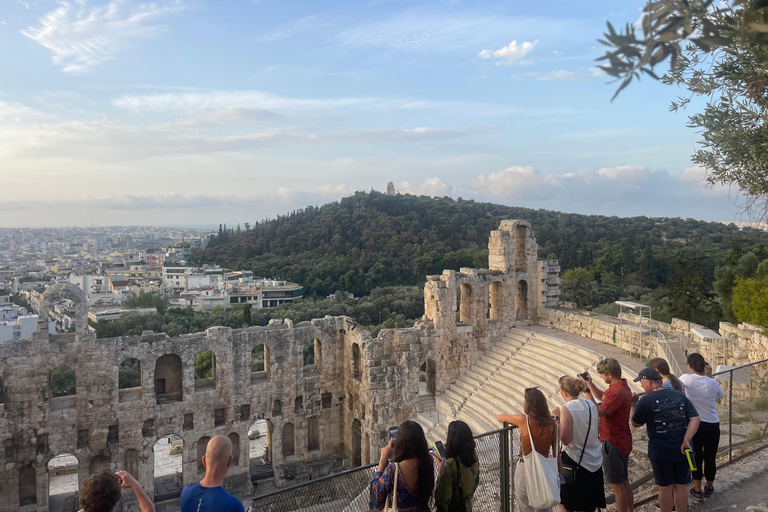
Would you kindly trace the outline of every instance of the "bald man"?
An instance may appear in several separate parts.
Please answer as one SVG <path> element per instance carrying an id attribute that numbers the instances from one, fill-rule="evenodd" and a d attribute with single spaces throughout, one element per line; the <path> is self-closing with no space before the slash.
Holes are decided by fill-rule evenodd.
<path id="1" fill-rule="evenodd" d="M 183 489 L 180 499 L 180 512 L 244 512 L 244 508 L 240 500 L 224 490 L 223 483 L 233 459 L 232 454 L 233 447 L 229 438 L 218 434 L 209 441 L 202 461 L 206 471 L 205 476 L 200 482 L 190 485 Z"/>

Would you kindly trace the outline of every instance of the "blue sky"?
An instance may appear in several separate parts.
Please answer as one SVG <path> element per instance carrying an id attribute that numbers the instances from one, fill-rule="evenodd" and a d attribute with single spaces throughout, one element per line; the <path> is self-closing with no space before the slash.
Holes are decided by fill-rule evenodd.
<path id="1" fill-rule="evenodd" d="M 466 198 L 571 212 L 617 215 L 678 216 L 727 221 L 739 219 L 733 191 L 703 186 L 704 172 L 689 161 L 697 138 L 686 126 L 686 115 L 668 113 L 668 104 L 681 92 L 648 80 L 634 84 L 611 104 L 614 86 L 594 67 L 606 18 L 618 24 L 638 19 L 644 1 L 563 0 L 543 2 L 284 1 L 176 0 L 2 0 L 0 11 L 0 173 L 6 193 L 0 201 L 0 225 L 199 224 L 250 222 L 310 204 L 321 204 L 361 190 L 384 190 L 391 180 L 401 192 Z"/>

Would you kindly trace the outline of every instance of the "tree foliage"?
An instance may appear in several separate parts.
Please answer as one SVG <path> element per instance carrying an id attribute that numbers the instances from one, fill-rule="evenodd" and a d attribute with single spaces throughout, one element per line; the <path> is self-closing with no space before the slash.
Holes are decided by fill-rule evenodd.
<path id="1" fill-rule="evenodd" d="M 746 322 L 768 327 L 768 278 L 759 279 L 737 279 L 733 294 L 733 312 L 739 321 Z"/>
<path id="2" fill-rule="evenodd" d="M 205 379 L 213 377 L 213 352 L 209 350 L 197 354 L 195 358 L 195 372 L 194 370 L 195 379 Z"/>
<path id="3" fill-rule="evenodd" d="M 52 370 L 50 374 L 50 384 L 52 397 L 56 397 L 72 395 L 76 395 L 76 376 L 74 371 L 72 368 L 65 366 L 59 366 Z"/>
<path id="4" fill-rule="evenodd" d="M 764 0 L 652 0 L 647 3 L 641 23 L 641 35 L 632 23 L 617 32 L 610 23 L 602 43 L 610 48 L 601 59 L 608 62 L 600 68 L 620 82 L 614 98 L 635 79 L 644 74 L 669 85 L 682 86 L 687 90 L 686 95 L 671 103 L 671 111 L 686 108 L 695 96 L 706 99 L 703 109 L 689 117 L 689 125 L 701 133 L 700 148 L 692 155 L 692 160 L 706 169 L 708 183 L 734 185 L 744 193 L 745 209 L 761 219 L 765 218 L 768 195 L 768 129 L 766 122 L 768 114 L 768 3 Z M 661 78 L 656 74 L 655 67 L 668 59 L 670 63 L 669 71 Z"/>
<path id="5" fill-rule="evenodd" d="M 141 364 L 139 360 L 133 358 L 122 361 L 118 371 L 118 377 L 119 389 L 125 389 L 139 387 L 141 386 Z"/>
<path id="6" fill-rule="evenodd" d="M 137 294 L 132 294 L 123 301 L 121 305 L 125 308 L 129 309 L 144 308 L 156 308 L 159 313 L 163 313 L 167 310 L 169 302 L 166 298 L 142 290 Z"/>

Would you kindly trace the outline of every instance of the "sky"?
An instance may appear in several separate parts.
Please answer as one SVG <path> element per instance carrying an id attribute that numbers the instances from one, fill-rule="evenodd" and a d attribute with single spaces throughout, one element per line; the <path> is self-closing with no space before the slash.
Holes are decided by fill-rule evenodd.
<path id="1" fill-rule="evenodd" d="M 644 0 L 455 1 L 423 2 L 388 0 L 353 1 L 199 0 L 0 0 L 0 226 L 125 225 L 211 225 L 253 222 L 302 207 L 327 203 L 361 190 L 384 190 L 391 180 L 399 192 L 466 199 L 586 214 L 676 216 L 723 221 L 740 220 L 735 190 L 704 185 L 705 172 L 689 160 L 699 136 L 686 125 L 686 113 L 669 113 L 669 103 L 683 92 L 650 80 L 634 83 L 611 103 L 616 86 L 595 65 L 604 48 L 598 43 L 608 19 L 617 25 L 638 20 Z"/>

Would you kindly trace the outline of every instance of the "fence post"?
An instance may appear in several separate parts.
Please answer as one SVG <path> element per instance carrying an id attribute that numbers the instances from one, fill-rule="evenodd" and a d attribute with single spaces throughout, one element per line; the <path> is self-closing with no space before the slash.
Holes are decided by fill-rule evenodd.
<path id="1" fill-rule="evenodd" d="M 504 429 L 500 433 L 500 482 L 501 512 L 511 512 L 510 485 L 510 468 L 509 445 L 509 425 L 505 421 L 503 425 Z"/>
<path id="2" fill-rule="evenodd" d="M 733 378 L 734 372 L 732 369 L 730 372 L 729 399 L 729 462 L 733 463 L 732 442 L 732 430 L 733 408 Z"/>

